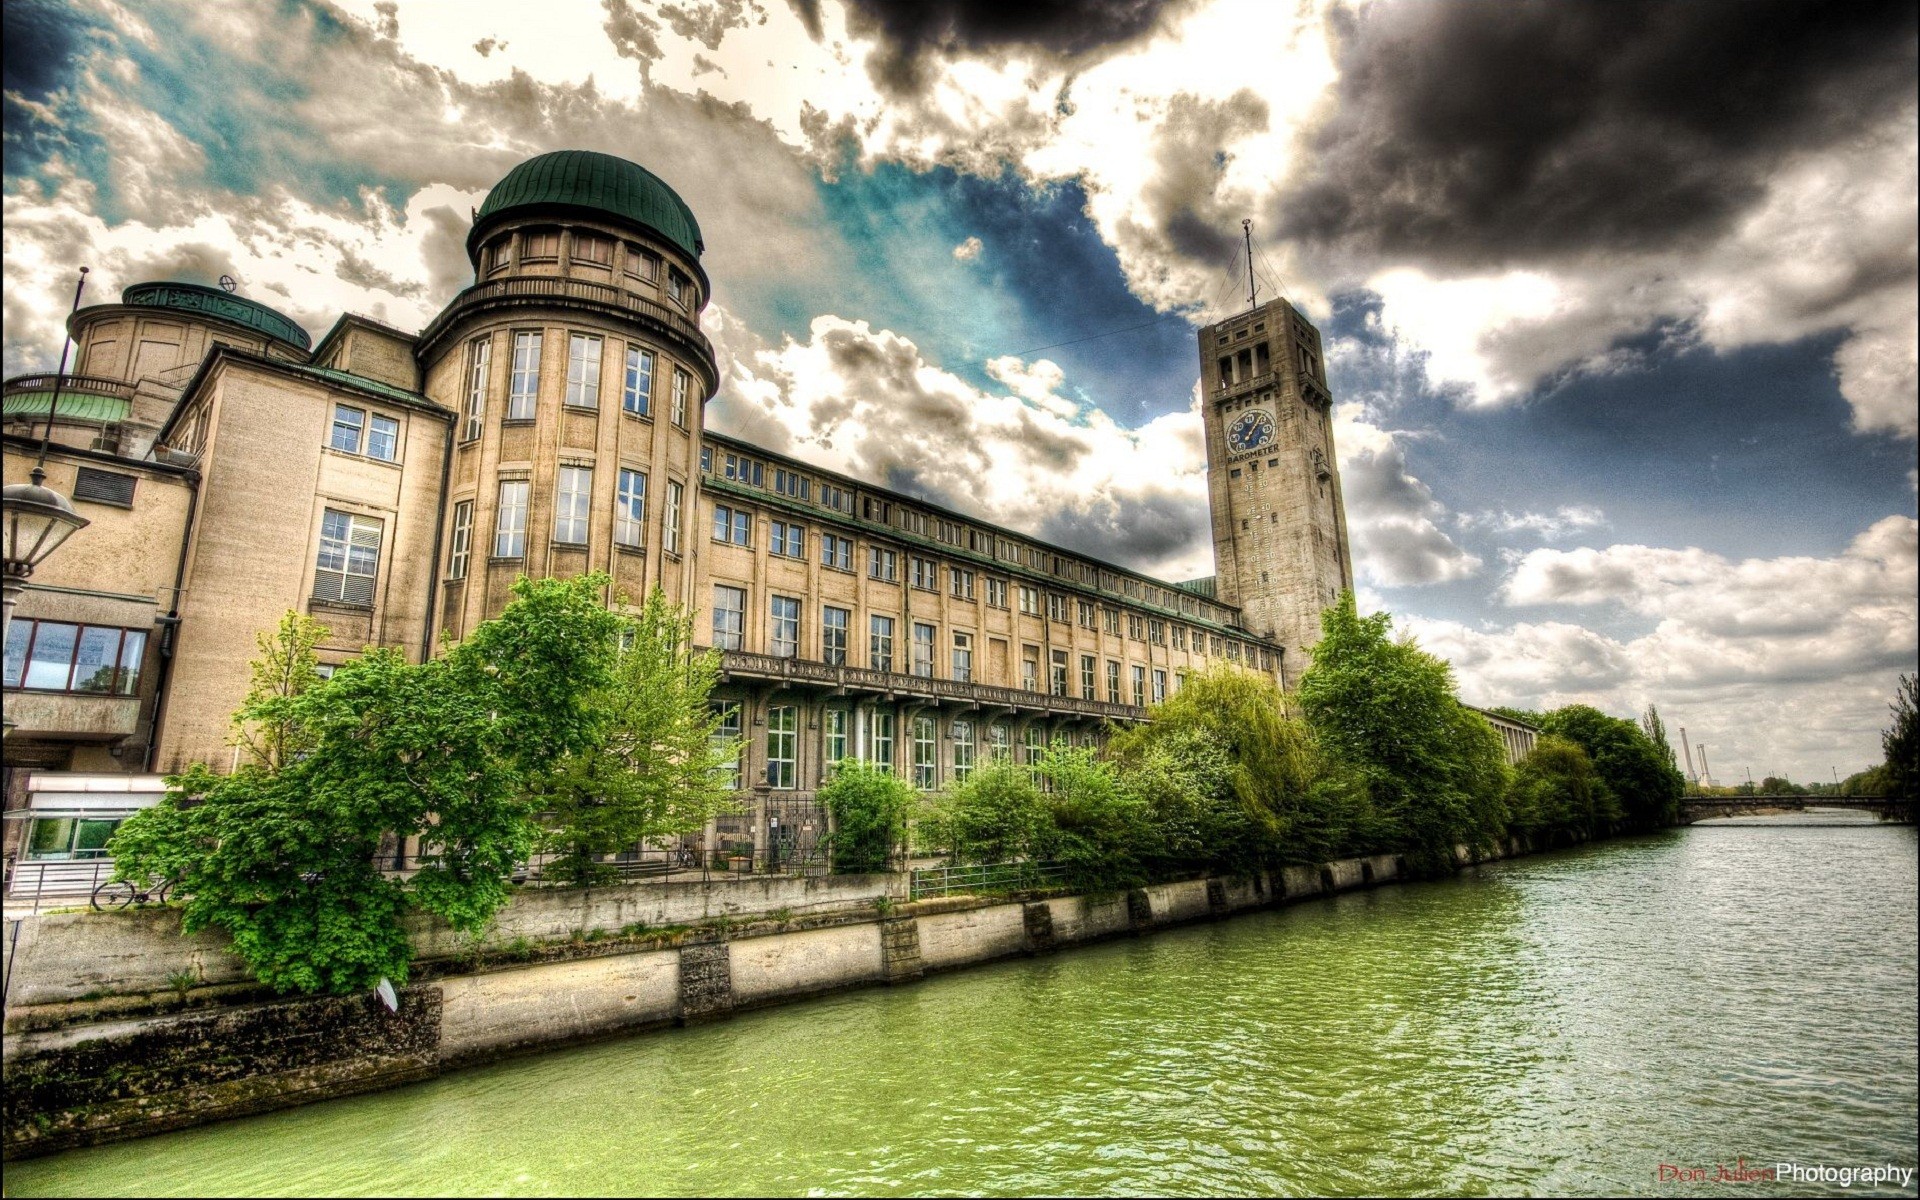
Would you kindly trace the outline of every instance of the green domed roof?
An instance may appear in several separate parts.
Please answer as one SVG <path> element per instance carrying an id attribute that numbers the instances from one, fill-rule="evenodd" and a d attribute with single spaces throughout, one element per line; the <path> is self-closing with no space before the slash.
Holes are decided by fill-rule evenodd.
<path id="1" fill-rule="evenodd" d="M 224 319 L 290 343 L 304 350 L 311 349 L 311 339 L 306 330 L 290 318 L 264 305 L 221 290 L 194 284 L 169 281 L 155 281 L 130 285 L 121 292 L 122 305 L 176 309 Z"/>
<path id="2" fill-rule="evenodd" d="M 588 151 L 562 151 L 539 155 L 514 167 L 490 192 L 478 211 L 469 243 L 470 256 L 476 252 L 479 233 L 497 217 L 516 209 L 550 206 L 594 210 L 646 226 L 697 259 L 704 247 L 695 216 L 672 188 L 641 166 L 616 156 Z"/>

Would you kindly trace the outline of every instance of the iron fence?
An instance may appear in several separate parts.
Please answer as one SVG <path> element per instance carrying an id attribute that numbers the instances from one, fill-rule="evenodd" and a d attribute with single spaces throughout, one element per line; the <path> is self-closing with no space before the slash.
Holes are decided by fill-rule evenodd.
<path id="1" fill-rule="evenodd" d="M 914 900 L 957 894 L 1027 890 L 1061 886 L 1067 881 L 1067 868 L 1062 864 L 1016 862 L 965 866 L 947 866 L 913 869 L 910 875 L 909 896 Z"/>

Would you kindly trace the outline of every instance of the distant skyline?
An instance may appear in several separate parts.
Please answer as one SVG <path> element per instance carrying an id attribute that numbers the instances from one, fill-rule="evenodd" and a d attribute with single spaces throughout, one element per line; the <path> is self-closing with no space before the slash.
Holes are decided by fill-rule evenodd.
<path id="1" fill-rule="evenodd" d="M 91 302 L 142 279 L 237 280 L 241 291 L 321 332 L 346 310 L 415 330 L 472 278 L 463 243 L 470 212 L 513 163 L 554 148 L 602 149 L 640 162 L 681 192 L 702 224 L 715 297 L 705 319 L 725 373 L 709 425 L 1173 580 L 1210 573 L 1194 325 L 1245 305 L 1240 221 L 1252 219 L 1262 299 L 1284 292 L 1323 328 L 1362 600 L 1453 662 L 1468 702 L 1542 707 L 1584 701 L 1625 716 L 1656 702 L 1670 730 L 1707 743 L 1719 778 L 1826 780 L 1877 763 L 1887 701 L 1916 652 L 1917 35 L 1914 5 L 1695 0 L 1684 3 L 1317 3 L 1061 0 L 1012 14 L 955 0 L 687 0 L 683 3 L 206 3 L 12 0 L 5 16 L 5 371 L 51 370 L 76 267 L 89 265 Z"/>

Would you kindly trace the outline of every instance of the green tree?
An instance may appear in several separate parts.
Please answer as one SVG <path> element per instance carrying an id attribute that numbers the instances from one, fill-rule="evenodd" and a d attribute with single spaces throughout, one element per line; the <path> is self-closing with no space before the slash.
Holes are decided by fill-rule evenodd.
<path id="1" fill-rule="evenodd" d="M 1890 795 L 1911 801 L 1920 794 L 1920 729 L 1916 719 L 1920 714 L 1920 676 L 1902 674 L 1900 678 L 1894 702 L 1889 706 L 1894 720 L 1881 737 L 1884 754 L 1883 791 L 1879 794 Z"/>
<path id="2" fill-rule="evenodd" d="M 1669 825 L 1676 819 L 1685 781 L 1673 763 L 1670 750 L 1663 754 L 1636 721 L 1608 716 L 1589 706 L 1571 705 L 1546 713 L 1541 722 L 1543 730 L 1579 744 L 1592 760 L 1600 782 L 1617 805 L 1623 820 L 1632 828 L 1643 829 Z"/>
<path id="3" fill-rule="evenodd" d="M 1047 807 L 1029 769 L 998 756 L 923 803 L 919 827 L 928 844 L 946 852 L 956 863 L 998 863 L 1038 857 L 1050 821 Z"/>
<path id="4" fill-rule="evenodd" d="M 895 848 L 903 843 L 906 831 L 906 817 L 916 798 L 912 788 L 883 767 L 848 758 L 838 763 L 833 779 L 819 790 L 817 797 L 833 819 L 834 829 L 828 840 L 835 873 L 875 873 L 892 869 Z"/>
<path id="5" fill-rule="evenodd" d="M 692 617 L 655 588 L 635 617 L 619 622 L 619 651 L 607 684 L 586 702 L 597 718 L 593 739 L 560 760 L 536 798 L 543 811 L 544 846 L 560 854 L 546 869 L 559 877 L 588 885 L 611 878 L 615 869 L 599 859 L 647 840 L 701 829 L 710 818 L 734 809 L 739 801 L 728 776 L 740 750 L 736 740 L 719 737 L 720 717 L 708 702 L 719 678 L 719 653 L 692 651 Z"/>
<path id="6" fill-rule="evenodd" d="M 231 743 L 242 748 L 252 763 L 274 771 L 312 748 L 312 736 L 295 719 L 296 699 L 322 683 L 315 649 L 331 632 L 327 626 L 304 615 L 289 610 L 273 632 L 255 635 L 259 655 L 250 665 L 250 688 L 243 700 L 243 710 L 256 714 L 250 721 L 237 722 Z"/>
<path id="7" fill-rule="evenodd" d="M 1538 738 L 1533 749 L 1515 768 L 1509 798 L 1512 825 L 1533 835 L 1569 835 L 1582 838 L 1602 835 L 1620 815 L 1610 791 L 1602 787 L 1590 757 L 1578 743 L 1549 733 Z"/>
<path id="8" fill-rule="evenodd" d="M 166 799 L 124 823 L 112 842 L 118 878 L 173 878 L 183 896 L 186 932 L 222 927 L 255 978 L 281 991 L 345 993 L 370 987 L 383 976 L 404 983 L 412 953 L 401 920 L 409 909 L 434 914 L 465 933 L 482 929 L 509 894 L 508 876 L 536 843 L 527 794 L 539 790 L 560 756 L 586 746 L 599 723 L 584 697 L 606 686 L 615 620 L 595 598 L 605 578 L 585 577 L 567 582 L 518 580 L 508 609 L 440 658 L 413 665 L 394 649 L 371 649 L 323 684 L 287 697 L 270 688 L 235 714 L 241 725 L 281 723 L 298 734 L 299 751 L 245 762 L 227 776 L 198 764 L 170 780 Z M 409 880 L 385 875 L 376 862 L 384 838 L 417 837 L 423 863 Z"/>
<path id="9" fill-rule="evenodd" d="M 1301 706 L 1322 747 L 1361 774 L 1382 822 L 1380 849 L 1400 849 L 1420 870 L 1437 871 L 1450 866 L 1454 845 L 1486 845 L 1503 832 L 1507 770 L 1499 741 L 1483 718 L 1459 705 L 1449 665 L 1407 640 L 1393 640 L 1389 613 L 1360 617 L 1350 592 L 1322 614 L 1323 635 L 1300 685 Z"/>
<path id="10" fill-rule="evenodd" d="M 1657 711 L 1657 707 L 1650 703 L 1642 714 L 1640 722 L 1643 733 L 1661 754 L 1669 767 L 1678 770 L 1678 759 L 1667 736 L 1663 721 Z"/>
<path id="11" fill-rule="evenodd" d="M 1038 770 L 1046 784 L 1044 844 L 1038 856 L 1064 866 L 1068 885 L 1080 890 L 1105 891 L 1144 882 L 1140 853 L 1148 837 L 1147 806 L 1133 789 L 1126 786 L 1116 765 L 1091 749 L 1055 742 L 1042 756 Z"/>

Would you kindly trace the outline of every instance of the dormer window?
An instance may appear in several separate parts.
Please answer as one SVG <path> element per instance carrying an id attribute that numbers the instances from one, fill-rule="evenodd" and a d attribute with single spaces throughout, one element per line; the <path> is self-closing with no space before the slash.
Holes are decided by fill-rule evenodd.
<path id="1" fill-rule="evenodd" d="M 555 229 L 539 229 L 529 231 L 524 236 L 523 261 L 557 261 L 559 246 L 559 231 Z"/>

